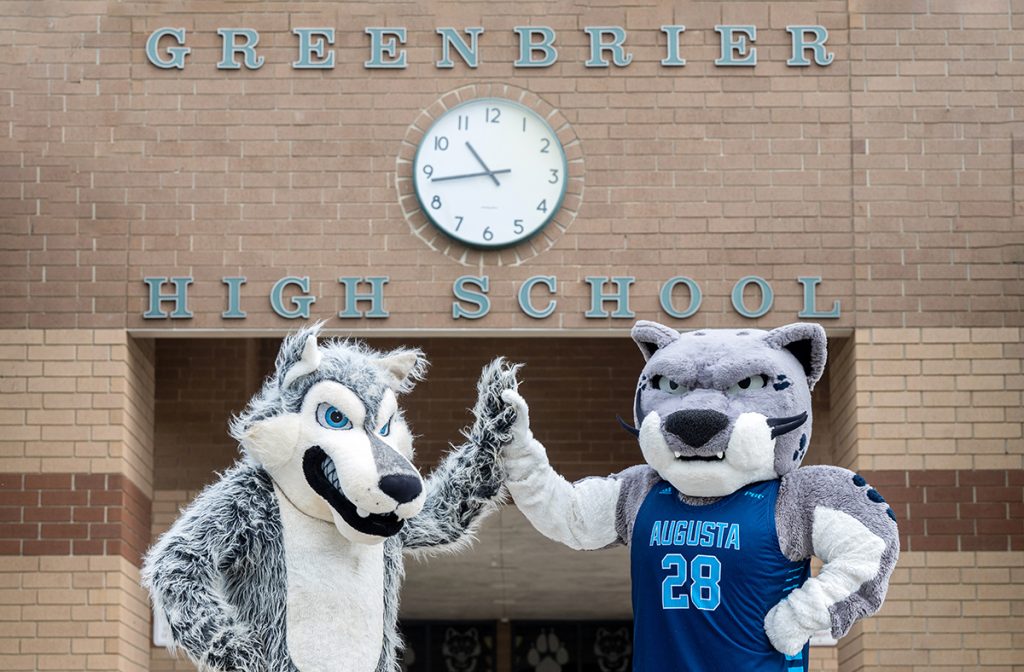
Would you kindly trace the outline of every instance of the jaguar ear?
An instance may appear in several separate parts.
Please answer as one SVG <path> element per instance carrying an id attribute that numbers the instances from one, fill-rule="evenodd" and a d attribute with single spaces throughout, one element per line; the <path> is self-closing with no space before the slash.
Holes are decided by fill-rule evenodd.
<path id="1" fill-rule="evenodd" d="M 824 372 L 827 356 L 827 339 L 825 331 L 820 325 L 812 323 L 795 323 L 771 330 L 763 339 L 774 348 L 787 350 L 798 360 L 804 369 L 809 388 L 812 389 Z"/>
<path id="2" fill-rule="evenodd" d="M 644 357 L 645 361 L 649 360 L 654 354 L 658 350 L 676 341 L 680 336 L 679 332 L 666 326 L 650 321 L 641 320 L 636 323 L 631 331 L 631 335 Z"/>

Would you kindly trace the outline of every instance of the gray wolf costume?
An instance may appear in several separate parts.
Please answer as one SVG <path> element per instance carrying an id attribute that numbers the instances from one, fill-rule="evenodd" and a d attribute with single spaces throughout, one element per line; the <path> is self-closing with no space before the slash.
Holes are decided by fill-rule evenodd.
<path id="1" fill-rule="evenodd" d="M 281 347 L 274 372 L 231 426 L 231 435 L 240 442 L 243 458 L 198 496 L 146 555 L 142 579 L 156 608 L 167 617 L 174 642 L 203 670 L 396 672 L 398 592 L 403 575 L 403 552 L 433 552 L 465 545 L 482 516 L 495 508 L 504 476 L 496 457 L 501 445 L 509 440 L 513 414 L 499 394 L 515 385 L 515 367 L 496 360 L 485 368 L 479 382 L 474 425 L 425 483 L 412 463 L 412 436 L 396 400 L 423 376 L 427 363 L 421 351 L 404 348 L 381 354 L 355 342 L 317 342 L 318 325 L 286 338 Z"/>
<path id="2" fill-rule="evenodd" d="M 771 330 L 703 330 L 683 334 L 657 323 L 640 321 L 631 332 L 646 361 L 634 395 L 634 429 L 646 462 L 611 476 L 568 483 L 549 466 L 544 447 L 531 436 L 526 402 L 514 390 L 502 394 L 517 410 L 513 441 L 504 451 L 509 490 L 519 508 L 542 534 L 576 549 L 597 549 L 618 544 L 630 544 L 633 559 L 634 605 L 638 642 L 642 625 L 637 612 L 637 546 L 662 545 L 663 539 L 646 531 L 634 538 L 634 526 L 649 496 L 674 494 L 690 514 L 711 521 L 735 492 L 763 498 L 746 490 L 762 483 L 775 499 L 774 509 L 750 529 L 771 526 L 768 555 L 773 561 L 798 563 L 794 583 L 771 602 L 760 593 L 751 600 L 765 599 L 762 610 L 751 617 L 752 640 L 770 656 L 787 655 L 782 665 L 795 665 L 812 633 L 827 628 L 838 639 L 858 620 L 879 610 L 900 550 L 895 515 L 878 492 L 852 471 L 830 466 L 799 467 L 811 437 L 811 390 L 824 371 L 827 339 L 820 325 L 798 323 Z M 672 610 L 690 604 L 668 584 L 678 577 L 666 576 L 661 598 L 654 620 L 681 617 Z M 688 539 L 674 521 L 668 545 L 715 546 L 714 527 L 703 528 L 701 537 Z M 710 589 L 691 598 L 705 614 L 693 610 L 684 618 L 708 618 L 711 576 L 694 567 L 689 576 Z M 808 577 L 807 560 L 813 554 L 825 563 L 815 577 Z M 716 655 L 711 646 L 692 651 L 690 661 Z M 698 663 L 694 669 L 718 669 Z"/>

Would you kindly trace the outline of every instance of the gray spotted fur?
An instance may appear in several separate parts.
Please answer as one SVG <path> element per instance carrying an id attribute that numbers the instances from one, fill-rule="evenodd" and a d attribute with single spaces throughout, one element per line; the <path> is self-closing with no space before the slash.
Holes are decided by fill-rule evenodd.
<path id="1" fill-rule="evenodd" d="M 837 639 L 845 635 L 856 621 L 877 611 L 881 606 L 888 588 L 889 578 L 897 562 L 899 553 L 899 539 L 896 521 L 888 515 L 889 507 L 885 502 L 875 502 L 868 498 L 869 484 L 855 485 L 853 472 L 836 466 L 809 466 L 794 471 L 782 478 L 776 509 L 776 522 L 782 551 L 790 560 L 802 560 L 813 555 L 812 539 L 813 513 L 816 507 L 822 506 L 849 514 L 886 543 L 878 574 L 871 580 L 863 584 L 856 593 L 830 607 L 832 634 Z"/>
<path id="2" fill-rule="evenodd" d="M 245 456 L 204 490 L 145 556 L 142 578 L 155 606 L 169 621 L 173 640 L 200 669 L 254 672 L 293 672 L 297 670 L 288 651 L 286 636 L 287 579 L 281 519 L 272 479 L 263 468 Z M 485 368 L 479 382 L 474 424 L 466 434 L 467 442 L 453 448 L 427 480 L 427 496 L 422 512 L 407 521 L 401 533 L 384 541 L 384 639 L 376 672 L 397 672 L 397 655 L 402 645 L 397 626 L 400 587 L 404 576 L 403 552 L 453 549 L 469 542 L 482 517 L 497 507 L 505 474 L 495 459 L 499 447 L 509 441 L 513 414 L 500 397 L 502 390 L 515 388 L 515 368 L 498 359 Z M 376 354 L 360 343 L 328 341 L 320 369 L 285 388 L 281 384 L 288 369 L 300 360 L 302 347 L 316 326 L 289 337 L 282 346 L 274 373 L 242 414 L 232 422 L 232 435 L 239 439 L 252 422 L 301 407 L 303 394 L 315 383 L 325 379 L 342 380 L 366 402 L 371 419 L 388 384 L 366 359 Z M 420 357 L 411 377 L 421 378 L 427 362 Z"/>

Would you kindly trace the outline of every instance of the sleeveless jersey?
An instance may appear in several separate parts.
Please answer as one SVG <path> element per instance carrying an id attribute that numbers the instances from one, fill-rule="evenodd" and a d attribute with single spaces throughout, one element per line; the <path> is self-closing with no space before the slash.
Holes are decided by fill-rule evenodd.
<path id="1" fill-rule="evenodd" d="M 764 630 L 764 620 L 769 610 L 809 576 L 809 560 L 792 562 L 781 553 L 776 529 L 775 508 L 780 480 L 753 483 L 714 503 L 697 507 L 681 501 L 677 490 L 664 480 L 652 487 L 636 515 L 631 541 L 632 598 L 634 615 L 633 672 L 806 672 L 808 647 L 791 657 L 774 650 Z"/>

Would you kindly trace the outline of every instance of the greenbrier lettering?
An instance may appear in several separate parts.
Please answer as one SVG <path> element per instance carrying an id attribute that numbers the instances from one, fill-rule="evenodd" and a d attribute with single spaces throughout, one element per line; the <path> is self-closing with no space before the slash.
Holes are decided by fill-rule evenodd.
<path id="1" fill-rule="evenodd" d="M 481 46 L 486 40 L 484 27 L 437 27 L 438 58 L 434 64 L 437 69 L 453 69 L 456 58 L 470 69 L 479 67 Z M 296 70 L 330 70 L 336 68 L 336 29 L 331 27 L 298 27 L 291 30 L 295 37 L 296 50 L 292 68 Z M 634 55 L 629 51 L 627 30 L 620 26 L 587 26 L 582 29 L 589 43 L 584 64 L 588 68 L 628 67 Z M 367 39 L 367 59 L 363 64 L 365 69 L 405 69 L 408 65 L 406 46 L 410 39 L 405 26 L 379 26 L 364 28 Z M 261 34 L 253 28 L 233 27 L 217 29 L 221 44 L 220 59 L 216 64 L 217 70 L 259 70 L 265 63 L 265 58 L 257 52 Z M 757 25 L 714 25 L 720 52 L 713 64 L 720 67 L 754 67 L 758 63 Z M 518 43 L 518 56 L 513 63 L 514 68 L 545 68 L 553 66 L 559 59 L 556 30 L 546 26 L 517 26 L 513 29 Z M 829 66 L 835 55 L 827 50 L 828 30 L 821 25 L 790 25 L 785 28 L 790 38 L 790 57 L 785 61 L 788 67 Z M 170 26 L 158 28 L 149 35 L 145 45 L 146 57 L 150 64 L 161 69 L 184 69 L 192 50 L 187 44 L 187 28 Z M 664 67 L 685 67 L 685 25 L 664 25 L 659 28 L 666 46 L 659 64 Z M 708 27 L 696 30 L 712 30 Z"/>

